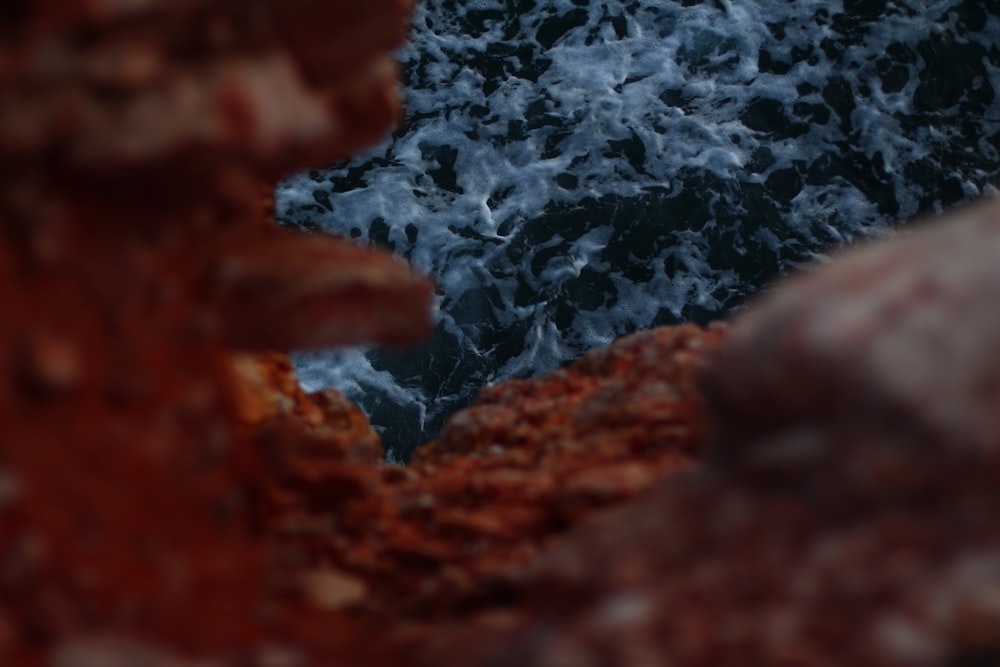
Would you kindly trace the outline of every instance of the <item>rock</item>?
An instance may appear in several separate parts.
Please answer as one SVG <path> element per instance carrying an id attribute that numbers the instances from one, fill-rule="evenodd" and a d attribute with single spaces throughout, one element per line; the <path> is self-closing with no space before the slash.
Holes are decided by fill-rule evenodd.
<path id="1" fill-rule="evenodd" d="M 254 354 L 237 354 L 233 356 L 234 388 L 237 411 L 243 431 L 263 460 L 263 465 L 249 473 L 255 481 L 256 505 L 260 512 L 255 521 L 269 524 L 275 533 L 299 536 L 311 513 L 327 514 L 341 510 L 349 502 L 372 495 L 379 481 L 378 467 L 382 456 L 381 441 L 359 409 L 332 388 L 309 395 L 302 391 L 287 354 L 270 352 Z"/>
<path id="2" fill-rule="evenodd" d="M 841 665 L 904 666 L 968 664 L 961 659 L 996 660 L 995 610 L 989 594 L 1000 580 L 1000 533 L 992 524 L 993 511 L 964 504 L 960 497 L 947 504 L 818 513 L 807 496 L 743 486 L 731 478 L 702 472 L 668 479 L 640 501 L 582 524 L 509 585 L 508 599 L 492 613 L 508 612 L 514 618 L 501 627 L 472 621 L 454 621 L 421 643 L 419 665 L 660 665 Z"/>
<path id="3" fill-rule="evenodd" d="M 998 529 L 996 387 L 998 205 L 992 202 L 960 213 L 958 222 L 850 253 L 780 288 L 728 328 L 683 326 L 632 335 L 546 377 L 490 387 L 407 467 L 382 465 L 379 440 L 359 411 L 336 392 L 303 393 L 285 355 L 270 348 L 415 340 L 428 331 L 431 285 L 394 258 L 323 237 L 294 235 L 271 227 L 261 184 L 288 168 L 337 159 L 384 133 L 398 112 L 395 69 L 387 58 L 404 33 L 408 0 L 325 3 L 317 0 L 42 0 L 5 7 L 0 41 L 0 310 L 13 315 L 0 322 L 0 664 L 304 667 L 310 665 L 804 665 L 923 666 L 997 663 L 1000 544 Z"/>
<path id="4" fill-rule="evenodd" d="M 897 238 L 844 252 L 829 265 L 796 277 L 754 305 L 735 322 L 730 341 L 703 380 L 716 432 L 715 459 L 724 466 L 751 468 L 769 477 L 795 478 L 807 484 L 835 478 L 861 489 L 918 489 L 951 468 L 971 465 L 969 460 L 994 460 L 1000 452 L 1000 425 L 995 416 L 1000 399 L 1000 362 L 993 351 L 1000 345 L 1000 314 L 992 305 L 1000 296 L 1000 277 L 994 260 L 1000 250 L 1000 202 L 989 201 L 954 212 L 939 223 L 907 226 Z"/>
<path id="5" fill-rule="evenodd" d="M 385 466 L 376 484 L 358 467 L 350 468 L 357 477 L 349 478 L 343 461 L 312 459 L 282 484 L 271 525 L 281 543 L 315 563 L 331 565 L 365 582 L 368 594 L 358 605 L 360 612 L 387 620 L 406 618 L 410 624 L 483 608 L 508 594 L 511 573 L 533 561 L 552 541 L 592 514 L 635 497 L 664 476 L 691 468 L 702 448 L 705 427 L 703 409 L 695 389 L 695 378 L 713 349 L 725 342 L 724 326 L 706 330 L 688 325 L 640 333 L 588 354 L 568 368 L 534 380 L 514 380 L 483 390 L 474 406 L 454 416 L 437 442 L 420 449 L 410 467 Z"/>
<path id="6" fill-rule="evenodd" d="M 342 3 L 249 1 L 237 8 L 202 0 L 156 0 L 139 3 L 110 2 L 30 3 L 5 22 L 4 40 L 0 47 L 0 79 L 6 91 L 0 107 L 0 152 L 18 160 L 46 154 L 54 171 L 73 177 L 128 179 L 134 187 L 151 186 L 155 176 L 196 189 L 204 179 L 231 167 L 248 166 L 275 176 L 292 167 L 343 157 L 378 139 L 397 115 L 396 70 L 388 54 L 402 40 L 411 3 L 399 0 L 372 1 L 361 8 Z"/>
<path id="7" fill-rule="evenodd" d="M 212 661 L 201 661 L 191 662 L 177 656 L 172 656 L 168 652 L 127 640 L 111 638 L 66 641 L 53 651 L 52 667 L 221 667 L 220 663 Z"/>
<path id="8" fill-rule="evenodd" d="M 256 354 L 238 353 L 232 356 L 233 387 L 237 417 L 252 431 L 271 421 L 287 417 L 298 418 L 305 427 L 314 427 L 322 422 L 323 416 L 318 407 L 308 399 L 299 384 L 287 354 L 278 352 Z"/>
<path id="9" fill-rule="evenodd" d="M 412 341 L 429 333 L 432 292 L 426 280 L 402 263 L 381 253 L 330 237 L 263 230 L 255 235 L 241 229 L 238 234 L 223 241 L 210 278 L 215 291 L 224 342 L 233 349 L 302 349 L 354 344 L 365 342 L 402 343 Z"/>
<path id="10" fill-rule="evenodd" d="M 705 357 L 723 342 L 725 329 L 721 324 L 707 331 L 690 325 L 642 332 L 623 338 L 608 347 L 590 351 L 570 367 L 535 380 L 513 380 L 482 390 L 473 407 L 452 417 L 437 442 L 418 450 L 417 460 L 429 460 L 441 453 L 453 454 L 490 446 L 547 452 L 563 448 L 585 450 L 590 457 L 599 447 L 617 447 L 617 456 L 636 455 L 664 450 L 698 455 L 703 439 L 702 405 L 693 385 L 695 378 L 705 364 Z"/>
<path id="11" fill-rule="evenodd" d="M 0 34 L 0 307 L 6 315 L 0 322 L 0 665 L 82 664 L 283 664 L 275 648 L 290 646 L 300 664 L 395 664 L 394 650 L 339 612 L 316 609 L 300 594 L 297 577 L 306 568 L 270 543 L 266 527 L 274 503 L 330 503 L 333 496 L 367 495 L 378 480 L 378 444 L 367 425 L 335 396 L 304 397 L 280 371 L 283 361 L 233 362 L 234 349 L 331 344 L 370 338 L 403 342 L 427 332 L 431 285 L 389 256 L 323 239 L 274 230 L 261 208 L 260 183 L 292 168 L 338 159 L 384 135 L 399 112 L 396 70 L 389 58 L 405 32 L 409 3 L 376 1 L 364 3 L 176 0 L 43 0 L 6 4 Z M 267 380 L 236 388 L 255 373 L 285 384 L 286 397 L 267 392 Z M 317 24 L 351 36 L 334 47 L 322 42 Z M 282 484 L 296 484 L 302 496 L 282 498 Z"/>
<path id="12" fill-rule="evenodd" d="M 887 667 L 992 664 L 1000 657 L 997 592 L 1000 588 L 1000 534 L 992 517 L 998 512 L 996 398 L 992 382 L 1000 323 L 993 307 L 1000 287 L 993 259 L 1000 247 L 1000 203 L 985 202 L 923 227 L 909 227 L 897 238 L 856 249 L 778 287 L 734 321 L 726 342 L 712 352 L 702 380 L 713 440 L 706 466 L 661 480 L 644 497 L 580 524 L 507 581 L 506 597 L 481 610 L 485 618 L 502 617 L 503 623 L 452 621 L 415 646 L 419 665 L 865 665 Z"/>
<path id="13" fill-rule="evenodd" d="M 349 460 L 374 465 L 382 459 L 382 448 L 380 438 L 357 407 L 336 390 L 327 389 L 312 393 L 303 392 L 287 354 L 275 351 L 254 354 L 240 353 L 232 355 L 233 386 L 238 418 L 249 434 L 258 435 L 279 424 L 285 424 L 304 435 L 309 435 L 328 443 L 320 448 L 325 453 Z"/>
<path id="14" fill-rule="evenodd" d="M 356 604 L 363 600 L 366 595 L 366 587 L 359 579 L 331 570 L 308 572 L 302 575 L 302 586 L 305 597 L 316 607 L 323 610 L 335 610 Z"/>

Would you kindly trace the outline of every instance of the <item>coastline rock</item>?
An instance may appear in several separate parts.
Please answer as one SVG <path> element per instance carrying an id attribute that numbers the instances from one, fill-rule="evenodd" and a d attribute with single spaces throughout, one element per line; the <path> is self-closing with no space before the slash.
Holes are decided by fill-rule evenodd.
<path id="1" fill-rule="evenodd" d="M 237 394 L 231 346 L 259 350 L 268 346 L 340 343 L 368 337 L 412 341 L 427 332 L 432 287 L 387 255 L 272 230 L 261 209 L 258 183 L 310 162 L 338 159 L 383 135 L 399 112 L 395 69 L 388 58 L 405 33 L 409 2 L 317 3 L 248 2 L 43 0 L 4 7 L 0 36 L 0 305 L 6 316 L 0 323 L 0 663 L 7 665 L 163 664 L 290 664 L 273 650 L 290 645 L 299 664 L 395 664 L 399 659 L 373 632 L 333 610 L 310 605 L 300 571 L 286 567 L 263 531 L 263 479 L 271 480 L 269 445 L 277 438 L 289 469 L 300 459 L 335 459 L 377 482 L 377 443 L 333 395 L 314 399 L 293 417 Z M 366 47 L 347 52 L 327 50 L 314 27 L 318 22 L 359 37 Z M 318 476 L 308 460 L 305 475 L 327 495 L 328 469 Z M 367 298 L 329 304 L 356 289 Z M 358 437 L 332 434 L 344 420 Z M 320 600 L 335 599 L 327 578 Z"/>
<path id="2" fill-rule="evenodd" d="M 793 278 L 737 318 L 730 341 L 703 380 L 715 432 L 712 458 L 722 467 L 755 471 L 768 480 L 795 480 L 815 488 L 826 483 L 840 496 L 849 489 L 876 494 L 922 492 L 973 465 L 996 460 L 1000 450 L 1000 423 L 995 416 L 1000 397 L 1000 314 L 993 306 L 1000 297 L 1000 278 L 995 259 L 1000 251 L 1000 201 L 989 200 L 951 212 L 943 221 L 907 226 L 896 238 L 840 253 L 829 265 Z"/>
<path id="3" fill-rule="evenodd" d="M 533 380 L 514 380 L 481 390 L 474 406 L 453 416 L 437 441 L 418 450 L 416 460 L 430 460 L 443 453 L 458 454 L 487 443 L 502 448 L 512 447 L 545 451 L 563 448 L 586 450 L 591 457 L 598 447 L 617 447 L 620 453 L 638 456 L 666 448 L 689 455 L 699 455 L 704 438 L 702 406 L 692 384 L 705 364 L 705 356 L 723 343 L 725 328 L 721 323 L 706 331 L 692 325 L 655 329 L 627 336 L 609 346 L 588 352 L 569 367 Z"/>
<path id="4" fill-rule="evenodd" d="M 959 210 L 924 228 L 909 228 L 898 238 L 847 251 L 831 263 L 781 285 L 734 321 L 726 343 L 717 349 L 702 378 L 713 443 L 705 466 L 665 479 L 637 501 L 583 523 L 509 582 L 506 597 L 467 622 L 454 622 L 413 648 L 421 665 L 747 665 L 860 665 L 903 667 L 992 664 L 1000 660 L 1000 535 L 993 518 L 998 511 L 994 363 L 1000 323 L 993 308 L 1000 286 L 994 260 L 1000 241 L 1000 204 L 994 201 Z"/>
<path id="5" fill-rule="evenodd" d="M 349 606 L 365 618 L 394 619 L 405 628 L 487 606 L 506 595 L 510 574 L 531 563 L 544 548 L 588 516 L 634 497 L 665 476 L 692 468 L 700 451 L 706 425 L 694 381 L 712 351 L 725 342 L 725 328 L 688 325 L 638 333 L 587 354 L 572 366 L 534 380 L 515 380 L 482 390 L 476 405 L 454 416 L 437 442 L 422 447 L 410 466 L 384 466 L 376 486 L 368 478 L 325 484 L 327 498 L 310 493 L 301 479 L 283 487 L 283 494 L 294 501 L 272 526 L 279 541 L 313 566 L 364 581 L 367 594 Z"/>
<path id="6" fill-rule="evenodd" d="M 270 425 L 285 421 L 292 422 L 299 431 L 330 439 L 332 449 L 347 451 L 348 447 L 357 450 L 349 457 L 372 464 L 382 461 L 382 448 L 380 438 L 357 407 L 336 390 L 330 389 L 307 393 L 301 387 L 287 354 L 273 351 L 258 353 L 235 353 L 232 357 L 233 386 L 238 419 L 249 433 L 259 433 Z"/>
<path id="7" fill-rule="evenodd" d="M 443 629 L 412 650 L 423 652 L 420 665 L 592 665 L 637 666 L 667 664 L 692 665 L 777 666 L 865 664 L 875 667 L 937 665 L 992 664 L 1000 653 L 1000 633 L 993 596 L 1000 581 L 1000 533 L 994 525 L 995 498 L 958 493 L 947 502 L 819 513 L 807 495 L 767 491 L 704 471 L 666 480 L 640 501 L 599 517 L 570 534 L 511 585 L 505 605 Z M 506 624 L 499 628 L 492 620 L 502 615 Z"/>
<path id="8" fill-rule="evenodd" d="M 391 257 L 319 237 L 271 229 L 259 185 L 287 168 L 341 157 L 384 132 L 399 110 L 389 54 L 404 34 L 409 1 L 43 0 L 4 8 L 0 52 L 0 309 L 15 316 L 0 321 L 0 665 L 302 667 L 310 665 L 569 665 L 968 666 L 1000 662 L 1000 533 L 997 529 L 997 315 L 1000 208 L 992 202 L 954 214 L 956 221 L 852 252 L 776 290 L 728 328 L 683 326 L 631 335 L 547 377 L 489 387 L 407 466 L 380 466 L 379 439 L 359 411 L 336 392 L 303 393 L 280 347 L 414 340 L 427 332 L 432 287 Z"/>
<path id="9" fill-rule="evenodd" d="M 415 340 L 430 332 L 432 295 L 426 280 L 405 264 L 382 253 L 325 235 L 297 234 L 262 228 L 257 234 L 238 228 L 219 244 L 218 259 L 209 271 L 223 341 L 229 348 L 244 350 L 279 349 L 307 349 L 364 343 L 400 344 Z"/>
<path id="10" fill-rule="evenodd" d="M 238 4 L 194 0 L 129 3 L 76 1 L 21 3 L 5 22 L 0 50 L 0 81 L 6 93 L 0 108 L 0 152 L 12 160 L 48 155 L 51 175 L 91 179 L 105 177 L 137 187 L 201 189 L 201 181 L 229 168 L 253 170 L 274 177 L 291 168 L 345 156 L 379 139 L 398 114 L 397 73 L 389 52 L 403 40 L 411 3 L 404 0 L 376 0 L 357 7 L 349 3 L 251 1 Z"/>

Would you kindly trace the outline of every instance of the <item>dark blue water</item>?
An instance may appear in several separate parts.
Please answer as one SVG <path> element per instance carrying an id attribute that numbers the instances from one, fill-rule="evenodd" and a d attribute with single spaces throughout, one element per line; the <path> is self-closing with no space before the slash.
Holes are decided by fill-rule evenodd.
<path id="1" fill-rule="evenodd" d="M 543 373 L 621 335 L 660 324 L 720 318 L 784 271 L 810 263 L 835 245 L 889 232 L 896 221 L 982 195 L 1000 175 L 1000 4 L 994 0 L 861 1 L 821 0 L 635 0 L 621 3 L 603 0 L 426 0 L 415 15 L 413 42 L 399 54 L 405 69 L 407 117 L 391 139 L 356 160 L 300 173 L 277 187 L 278 214 L 289 223 L 392 248 L 434 277 L 439 294 L 437 335 L 425 346 L 404 352 L 361 350 L 300 354 L 295 359 L 305 387 L 336 386 L 361 405 L 384 437 L 391 459 L 405 459 L 485 384 Z"/>

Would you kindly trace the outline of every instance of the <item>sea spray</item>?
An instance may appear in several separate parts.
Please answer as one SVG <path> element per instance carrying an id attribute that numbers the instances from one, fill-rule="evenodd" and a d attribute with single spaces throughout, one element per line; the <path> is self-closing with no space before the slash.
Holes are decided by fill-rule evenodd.
<path id="1" fill-rule="evenodd" d="M 889 231 L 892 222 L 978 196 L 1000 175 L 1000 8 L 973 0 L 879 1 L 779 0 L 715 1 L 425 0 L 414 15 L 412 43 L 400 53 L 406 80 L 407 117 L 391 139 L 349 163 L 313 169 L 287 178 L 277 189 L 278 214 L 285 222 L 392 248 L 434 278 L 438 288 L 436 336 L 422 347 L 404 351 L 366 349 L 298 354 L 294 359 L 306 389 L 335 386 L 361 405 L 386 442 L 389 457 L 403 461 L 484 385 L 509 378 L 538 375 L 629 332 L 656 325 L 721 317 L 779 274 L 814 260 L 830 247 Z"/>

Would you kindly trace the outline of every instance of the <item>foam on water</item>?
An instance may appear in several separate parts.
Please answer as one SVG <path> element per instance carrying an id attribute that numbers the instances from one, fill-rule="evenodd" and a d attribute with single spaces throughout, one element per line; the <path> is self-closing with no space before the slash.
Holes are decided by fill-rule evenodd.
<path id="1" fill-rule="evenodd" d="M 438 329 L 433 341 L 411 351 L 357 350 L 296 355 L 305 388 L 336 386 L 365 408 L 395 458 L 406 458 L 417 444 L 434 436 L 449 413 L 469 403 L 478 387 L 508 378 L 538 375 L 635 329 L 687 320 L 705 321 L 722 315 L 783 271 L 814 259 L 831 246 L 882 232 L 895 220 L 977 196 L 1000 174 L 1000 9 L 980 0 L 779 0 L 709 1 L 631 0 L 426 0 L 415 14 L 412 44 L 400 53 L 406 77 L 407 119 L 389 140 L 355 161 L 290 176 L 277 188 L 278 214 L 289 223 L 391 247 L 432 276 L 438 287 Z"/>

